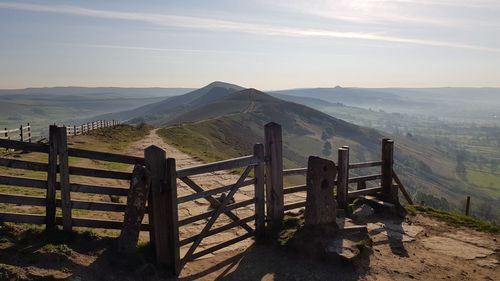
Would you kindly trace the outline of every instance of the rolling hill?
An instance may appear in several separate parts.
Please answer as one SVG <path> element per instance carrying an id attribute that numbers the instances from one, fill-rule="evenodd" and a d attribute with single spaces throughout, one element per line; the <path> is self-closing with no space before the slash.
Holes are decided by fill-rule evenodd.
<path id="1" fill-rule="evenodd" d="M 263 125 L 272 121 L 281 124 L 283 128 L 285 166 L 290 167 L 304 166 L 309 155 L 317 155 L 328 158 L 336 159 L 336 148 L 345 145 L 351 146 L 351 162 L 380 159 L 380 139 L 385 135 L 376 130 L 355 125 L 336 118 L 306 106 L 276 98 L 254 89 L 246 89 L 221 98 L 207 99 L 213 101 L 204 105 L 195 107 L 188 111 L 174 117 L 155 120 L 163 127 L 159 132 L 167 141 L 185 152 L 195 155 L 207 161 L 219 160 L 251 153 L 253 144 L 263 140 Z M 470 193 L 467 186 L 460 181 L 456 174 L 454 161 L 437 148 L 425 143 L 421 143 L 410 138 L 390 136 L 396 140 L 396 168 L 411 193 L 428 204 L 435 205 L 444 208 L 456 209 L 461 208 L 462 200 Z M 477 193 L 477 200 L 493 203 L 492 199 L 485 194 Z"/>
<path id="2" fill-rule="evenodd" d="M 109 119 L 128 120 L 132 123 L 137 123 L 145 121 L 149 123 L 156 124 L 160 123 L 166 119 L 173 118 L 196 107 L 226 96 L 237 91 L 243 90 L 245 88 L 239 86 L 222 82 L 216 81 L 204 87 L 190 92 L 186 94 L 170 97 L 154 103 L 149 104 L 130 110 L 98 116 L 97 119 Z"/>

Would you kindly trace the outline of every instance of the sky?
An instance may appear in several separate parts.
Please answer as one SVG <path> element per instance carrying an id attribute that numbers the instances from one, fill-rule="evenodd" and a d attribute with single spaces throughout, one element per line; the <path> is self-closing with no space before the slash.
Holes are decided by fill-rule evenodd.
<path id="1" fill-rule="evenodd" d="M 0 88 L 15 88 L 57 86 L 171 87 L 199 87 L 216 80 L 267 90 L 307 87 L 438 87 L 446 86 L 500 87 L 500 0 L 342 0 L 336 1 L 250 0 L 240 1 L 228 0 L 138 1 L 118 0 L 96 1 L 0 1 Z"/>

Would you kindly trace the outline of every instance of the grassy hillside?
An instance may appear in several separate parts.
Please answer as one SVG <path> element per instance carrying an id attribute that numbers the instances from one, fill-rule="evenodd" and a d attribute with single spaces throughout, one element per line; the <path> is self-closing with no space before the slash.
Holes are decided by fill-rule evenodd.
<path id="1" fill-rule="evenodd" d="M 270 121 L 281 124 L 283 128 L 285 167 L 298 167 L 305 166 L 307 157 L 313 155 L 336 159 L 336 149 L 344 145 L 350 145 L 352 162 L 380 159 L 380 140 L 385 136 L 378 131 L 354 125 L 302 105 L 277 99 L 256 90 L 248 89 L 231 95 L 195 109 L 168 121 L 159 132 L 165 140 L 187 153 L 197 156 L 206 161 L 213 161 L 250 154 L 254 143 L 263 141 L 263 126 Z M 429 205 L 446 209 L 461 210 L 466 196 L 470 194 L 470 187 L 462 181 L 455 171 L 455 162 L 437 147 L 402 136 L 388 135 L 396 140 L 396 169 L 407 188 L 419 202 L 423 201 Z M 479 191 L 473 198 L 477 202 L 489 202 L 494 203 L 488 193 Z"/>

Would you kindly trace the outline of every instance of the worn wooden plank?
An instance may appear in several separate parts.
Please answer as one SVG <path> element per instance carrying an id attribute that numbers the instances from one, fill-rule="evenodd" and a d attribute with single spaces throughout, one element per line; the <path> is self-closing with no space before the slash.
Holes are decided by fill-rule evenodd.
<path id="1" fill-rule="evenodd" d="M 58 136 L 57 126 L 51 125 L 49 128 L 49 143 L 47 171 L 47 180 L 46 184 L 47 190 L 46 194 L 47 204 L 45 207 L 46 227 L 47 229 L 51 229 L 55 227 L 56 223 L 56 192 L 57 170 L 57 151 L 59 139 Z"/>
<path id="2" fill-rule="evenodd" d="M 303 208 L 306 206 L 306 201 L 301 201 L 303 202 L 298 202 L 290 204 L 288 204 L 284 205 L 284 210 L 286 211 L 294 209 Z"/>
<path id="3" fill-rule="evenodd" d="M 305 185 L 300 185 L 292 186 L 285 188 L 283 192 L 285 193 L 283 194 L 289 194 L 298 192 L 302 192 L 307 191 L 307 185 L 303 184 Z"/>
<path id="4" fill-rule="evenodd" d="M 76 175 L 92 177 L 104 178 L 113 179 L 130 180 L 132 175 L 131 173 L 126 172 L 112 171 L 96 169 L 89 168 L 75 167 L 70 167 L 68 172 L 72 175 Z"/>
<path id="5" fill-rule="evenodd" d="M 87 185 L 83 184 L 70 183 L 70 188 L 71 192 L 89 193 L 96 194 L 110 195 L 121 196 L 127 196 L 128 194 L 129 189 L 127 188 L 114 187 L 100 186 Z"/>
<path id="6" fill-rule="evenodd" d="M 46 199 L 43 197 L 38 197 L 23 195 L 14 195 L 10 194 L 0 193 L 0 203 L 12 204 L 21 205 L 42 206 L 46 206 Z"/>
<path id="7" fill-rule="evenodd" d="M 28 151 L 31 152 L 35 152 L 48 153 L 48 145 L 45 144 L 31 143 L 24 142 L 12 140 L 8 140 L 0 139 L 0 147 L 11 149 Z"/>
<path id="8" fill-rule="evenodd" d="M 368 161 L 370 162 L 365 162 L 355 163 L 349 164 L 349 169 L 354 169 L 365 168 L 372 167 L 381 166 L 383 162 L 381 161 Z"/>
<path id="9" fill-rule="evenodd" d="M 5 185 L 22 187 L 37 188 L 46 189 L 47 187 L 47 181 L 24 178 L 5 176 L 0 176 L 0 184 Z"/>
<path id="10" fill-rule="evenodd" d="M 187 168 L 178 170 L 177 175 L 179 178 L 218 171 L 239 168 L 249 166 L 257 165 L 260 161 L 252 155 L 247 156 L 216 162 Z"/>
<path id="11" fill-rule="evenodd" d="M 376 187 L 372 188 L 368 188 L 354 191 L 349 191 L 348 196 L 349 198 L 353 198 L 369 194 L 374 194 L 382 191 L 383 190 L 382 187 Z"/>
<path id="12" fill-rule="evenodd" d="M 192 216 L 181 220 L 179 220 L 179 226 L 183 226 L 200 220 L 209 218 L 213 215 L 214 211 L 213 210 L 201 214 Z M 253 199 L 249 199 L 242 201 L 226 206 L 223 210 L 223 212 L 228 212 L 232 210 L 250 205 L 255 203 L 255 198 L 251 198 Z M 237 216 L 234 221 L 238 221 L 240 220 Z M 242 226 L 247 226 L 249 225 L 244 224 L 239 225 Z M 245 228 L 248 232 L 248 229 L 244 227 Z M 250 230 L 253 231 L 252 227 Z"/>
<path id="13" fill-rule="evenodd" d="M 24 214 L 18 213 L 14 213 L 0 212 L 0 222 L 24 223 L 33 224 L 45 224 L 45 217 L 44 215 Z"/>
<path id="14" fill-rule="evenodd" d="M 198 199 L 207 197 L 212 196 L 216 194 L 229 191 L 232 188 L 233 184 L 221 187 L 194 193 L 186 196 L 180 197 L 177 200 L 178 204 L 180 204 Z M 241 187 L 252 185 L 256 182 L 253 178 L 249 180 L 245 180 L 241 185 Z M 184 178 L 179 178 L 184 182 L 186 179 L 186 177 L 182 177 Z"/>
<path id="15" fill-rule="evenodd" d="M 349 148 L 338 148 L 338 167 L 337 184 L 336 197 L 338 208 L 346 209 L 348 203 L 347 201 L 348 183 L 350 182 L 349 173 Z"/>
<path id="16" fill-rule="evenodd" d="M 265 139 L 266 171 L 266 199 L 268 222 L 272 228 L 281 226 L 284 214 L 283 177 L 283 155 L 282 132 L 281 126 L 276 123 L 272 122 L 265 125 Z"/>
<path id="17" fill-rule="evenodd" d="M 152 233 L 157 264 L 167 266 L 169 261 L 168 228 L 167 223 L 169 209 L 167 209 L 166 201 L 168 200 L 166 190 L 166 154 L 164 150 L 156 146 L 150 146 L 145 149 L 145 157 L 146 167 L 150 174 L 151 183 L 150 190 L 150 200 L 152 218 L 151 216 L 150 224 L 153 223 Z"/>
<path id="18" fill-rule="evenodd" d="M 59 179 L 61 191 L 61 206 L 63 221 L 63 230 L 66 232 L 71 232 L 72 230 L 71 195 L 69 179 L 69 171 L 68 150 L 67 141 L 66 126 L 57 128 L 58 133 L 57 144 L 57 149 L 59 160 Z"/>
<path id="19" fill-rule="evenodd" d="M 49 166 L 45 163 L 27 161 L 21 160 L 4 158 L 0 158 L 0 166 L 9 167 L 7 168 L 21 169 L 35 171 L 47 171 Z"/>
<path id="20" fill-rule="evenodd" d="M 294 168 L 292 169 L 287 169 L 283 170 L 283 176 L 301 175 L 303 175 L 305 176 L 307 172 L 307 168 Z"/>
<path id="21" fill-rule="evenodd" d="M 376 174 L 372 175 L 362 176 L 349 178 L 349 179 L 348 183 L 352 183 L 363 182 L 377 180 L 382 178 L 382 175 L 380 174 Z"/>
<path id="22" fill-rule="evenodd" d="M 174 275 L 179 276 L 181 269 L 180 256 L 179 233 L 178 215 L 177 194 L 176 160 L 172 158 L 168 158 L 166 161 L 166 188 L 165 192 L 166 196 L 166 207 L 168 211 L 165 223 L 168 228 L 167 236 L 168 254 L 168 264 Z"/>
<path id="23" fill-rule="evenodd" d="M 264 145 L 259 143 L 254 145 L 254 156 L 260 160 L 260 163 L 254 167 L 254 176 L 255 182 L 254 186 L 255 208 L 255 234 L 258 239 L 264 238 L 265 232 L 265 154 Z"/>
<path id="24" fill-rule="evenodd" d="M 238 226 L 243 223 L 247 223 L 252 221 L 256 219 L 256 215 L 253 215 L 246 218 L 236 221 L 234 221 L 230 223 L 220 227 L 213 229 L 212 229 L 207 233 L 206 237 L 212 236 L 219 233 L 223 232 Z M 189 244 L 195 241 L 195 240 L 198 236 L 199 235 L 195 235 L 188 238 L 179 241 L 179 245 L 182 246 Z"/>
<path id="25" fill-rule="evenodd" d="M 104 202 L 87 201 L 77 200 L 72 200 L 70 201 L 71 205 L 71 209 L 80 209 L 96 211 L 117 212 L 124 212 L 126 208 L 125 204 L 118 203 Z M 56 206 L 58 207 L 62 207 L 62 203 L 60 199 L 56 199 Z"/>
<path id="26" fill-rule="evenodd" d="M 381 185 L 383 189 L 383 192 L 389 201 L 393 202 L 398 202 L 398 189 L 394 189 L 392 184 L 393 178 L 393 166 L 394 158 L 393 160 L 394 146 L 394 142 L 390 139 L 384 138 L 382 141 L 382 161 L 383 163 L 381 167 L 381 172 L 382 176 L 381 181 Z"/>
<path id="27" fill-rule="evenodd" d="M 89 159 L 105 161 L 121 163 L 128 164 L 135 164 L 144 165 L 144 158 L 126 155 L 117 154 L 104 152 L 91 151 L 82 149 L 70 148 L 68 150 L 68 155 L 74 157 L 85 158 Z"/>
<path id="28" fill-rule="evenodd" d="M 469 196 L 467 196 L 465 210 L 465 215 L 468 216 L 469 216 L 470 212 L 470 201 L 471 197 Z"/>
<path id="29" fill-rule="evenodd" d="M 72 225 L 75 227 L 101 228 L 104 229 L 114 229 L 118 230 L 122 228 L 123 222 L 119 221 L 105 220 L 90 219 L 84 218 L 73 218 L 72 221 Z M 150 227 L 146 224 L 142 224 L 141 227 L 141 231 L 148 231 Z M 56 220 L 57 224 L 60 225 L 62 224 L 62 218 L 58 217 Z"/>

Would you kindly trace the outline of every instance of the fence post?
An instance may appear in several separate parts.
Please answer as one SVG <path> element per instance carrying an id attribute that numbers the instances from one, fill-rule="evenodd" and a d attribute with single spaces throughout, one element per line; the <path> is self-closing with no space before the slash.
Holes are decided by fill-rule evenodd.
<path id="1" fill-rule="evenodd" d="M 76 125 L 74 125 L 73 128 L 73 135 L 76 136 L 77 134 Z"/>
<path id="2" fill-rule="evenodd" d="M 58 137 L 57 148 L 59 159 L 59 175 L 60 179 L 61 199 L 62 218 L 63 224 L 63 230 L 66 232 L 71 232 L 72 230 L 71 198 L 70 192 L 69 179 L 68 147 L 67 144 L 67 127 L 58 127 Z"/>
<path id="3" fill-rule="evenodd" d="M 338 148 L 338 163 L 337 186 L 337 201 L 339 209 L 343 209 L 347 214 L 347 202 L 348 188 L 349 174 L 348 176 L 349 171 L 348 167 L 349 163 L 349 150 L 345 148 Z"/>
<path id="4" fill-rule="evenodd" d="M 58 134 L 56 125 L 49 125 L 49 144 L 48 161 L 47 180 L 46 203 L 46 229 L 50 229 L 55 227 L 56 211 L 56 188 L 57 166 L 57 152 Z"/>
<path id="5" fill-rule="evenodd" d="M 265 136 L 266 170 L 266 189 L 267 217 L 271 228 L 281 225 L 284 214 L 283 177 L 283 166 L 282 143 L 282 130 L 281 125 L 272 122 L 265 125 Z"/>
<path id="6" fill-rule="evenodd" d="M 466 216 L 469 216 L 470 210 L 470 196 L 467 196 L 466 204 L 465 213 Z"/>
<path id="7" fill-rule="evenodd" d="M 152 236 L 150 230 L 150 237 L 153 236 L 154 246 L 156 256 L 156 260 L 159 265 L 165 265 L 177 275 L 180 271 L 180 252 L 179 248 L 178 223 L 177 198 L 176 168 L 175 159 L 170 158 L 166 159 L 166 152 L 157 146 L 151 146 L 145 149 L 145 157 L 146 167 L 150 173 L 151 183 L 150 198 L 149 205 L 151 206 L 149 214 L 150 218 L 150 227 L 153 231 Z"/>
<path id="8" fill-rule="evenodd" d="M 28 140 L 31 144 L 32 141 L 31 138 L 31 126 L 29 122 L 27 124 Z"/>
<path id="9" fill-rule="evenodd" d="M 392 182 L 393 180 L 393 158 L 394 144 L 393 140 L 386 138 L 382 139 L 382 161 L 381 172 L 382 176 L 381 181 L 381 186 L 386 199 L 392 202 L 397 202 L 398 200 L 397 189 L 393 188 Z"/>
<path id="10" fill-rule="evenodd" d="M 23 125 L 20 125 L 20 141 L 23 142 L 24 140 L 23 129 Z"/>
<path id="11" fill-rule="evenodd" d="M 10 139 L 8 133 L 8 129 L 6 128 L 4 128 L 5 132 L 5 138 Z"/>
<path id="12" fill-rule="evenodd" d="M 258 239 L 263 238 L 265 233 L 265 169 L 265 161 L 264 148 L 263 144 L 258 143 L 254 145 L 254 156 L 261 161 L 259 164 L 254 167 L 254 176 L 255 182 L 254 186 L 255 188 L 254 192 L 255 196 L 255 213 L 256 217 L 255 222 L 255 234 Z"/>

